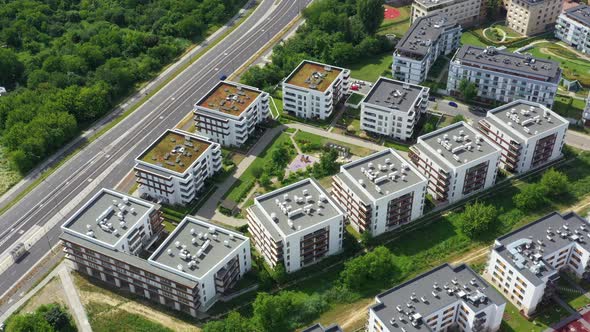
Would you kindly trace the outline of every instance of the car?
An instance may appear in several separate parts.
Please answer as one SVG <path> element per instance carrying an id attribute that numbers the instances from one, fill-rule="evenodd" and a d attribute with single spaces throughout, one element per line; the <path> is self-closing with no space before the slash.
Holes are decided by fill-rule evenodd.
<path id="1" fill-rule="evenodd" d="M 222 73 L 219 77 L 220 80 L 223 81 L 227 79 L 227 75 L 223 74 Z"/>
<path id="2" fill-rule="evenodd" d="M 428 100 L 430 101 L 434 101 L 432 102 L 436 101 L 436 97 L 434 96 L 429 96 Z"/>
<path id="3" fill-rule="evenodd" d="M 458 107 L 457 103 L 452 101 L 449 101 L 448 104 L 450 106 L 456 108 Z"/>
<path id="4" fill-rule="evenodd" d="M 359 91 L 359 86 L 356 84 L 352 84 L 351 86 L 351 90 L 355 91 Z"/>

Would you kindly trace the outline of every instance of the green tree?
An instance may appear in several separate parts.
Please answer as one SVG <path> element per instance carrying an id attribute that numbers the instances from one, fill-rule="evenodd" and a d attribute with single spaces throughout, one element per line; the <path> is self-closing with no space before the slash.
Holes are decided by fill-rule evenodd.
<path id="1" fill-rule="evenodd" d="M 17 56 L 15 52 L 8 48 L 4 48 L 0 47 L 0 85 L 8 88 L 12 88 L 22 81 L 24 77 L 24 65 L 19 61 Z"/>
<path id="2" fill-rule="evenodd" d="M 280 284 L 285 283 L 288 277 L 288 275 L 286 269 L 283 263 L 279 262 L 274 268 L 271 273 L 271 276 L 275 282 L 279 283 Z"/>
<path id="3" fill-rule="evenodd" d="M 44 317 L 44 318 L 55 331 L 64 332 L 73 332 L 77 330 L 69 313 L 61 306 L 57 304 L 41 305 L 36 311 Z"/>
<path id="4" fill-rule="evenodd" d="M 545 171 L 540 181 L 539 180 L 540 185 L 544 187 L 548 196 L 554 197 L 558 197 L 568 193 L 569 186 L 569 182 L 567 176 L 563 173 L 552 168 L 546 171 Z"/>
<path id="5" fill-rule="evenodd" d="M 514 196 L 513 201 L 518 208 L 525 211 L 532 211 L 543 207 L 546 202 L 547 191 L 545 187 L 537 183 L 533 183 L 525 186 L 519 193 Z"/>
<path id="6" fill-rule="evenodd" d="M 253 327 L 251 321 L 237 312 L 232 311 L 225 319 L 221 320 L 211 321 L 207 323 L 203 326 L 203 332 L 232 332 L 253 331 Z"/>
<path id="7" fill-rule="evenodd" d="M 395 274 L 396 269 L 391 252 L 385 246 L 380 246 L 361 256 L 359 256 L 346 262 L 343 270 L 340 274 L 340 281 L 342 285 L 351 290 L 361 290 L 365 287 L 379 287 L 388 284 Z"/>
<path id="8" fill-rule="evenodd" d="M 432 123 L 431 122 L 427 122 L 424 126 L 423 128 L 423 132 L 424 134 L 429 133 L 435 130 L 436 128 L 436 126 Z"/>
<path id="9" fill-rule="evenodd" d="M 304 322 L 307 322 L 327 309 L 328 305 L 324 299 L 317 294 L 309 295 L 301 292 L 287 291 L 283 291 L 274 296 L 267 293 L 259 293 L 253 304 L 253 320 L 257 328 L 263 331 L 292 331 Z"/>
<path id="10" fill-rule="evenodd" d="M 8 321 L 6 325 L 6 332 L 53 332 L 54 330 L 47 320 L 40 314 L 35 312 L 35 313 L 20 314 L 12 317 Z"/>
<path id="11" fill-rule="evenodd" d="M 468 204 L 460 216 L 460 230 L 466 235 L 471 238 L 476 238 L 486 233 L 497 219 L 498 212 L 494 206 L 485 204 L 480 202 L 477 202 L 472 204 Z"/>
<path id="12" fill-rule="evenodd" d="M 457 115 L 455 115 L 451 120 L 451 124 L 457 123 L 462 121 L 466 121 L 465 117 L 463 115 L 459 114 Z"/>
<path id="13" fill-rule="evenodd" d="M 465 101 L 471 101 L 477 94 L 477 88 L 475 84 L 469 80 L 467 79 L 463 79 L 459 82 L 459 86 L 458 89 L 462 96 Z"/>
<path id="14" fill-rule="evenodd" d="M 383 21 L 384 17 L 384 13 L 383 0 L 357 0 L 357 14 L 364 27 L 366 32 L 371 35 L 375 34 L 375 33 L 380 26 Z"/>

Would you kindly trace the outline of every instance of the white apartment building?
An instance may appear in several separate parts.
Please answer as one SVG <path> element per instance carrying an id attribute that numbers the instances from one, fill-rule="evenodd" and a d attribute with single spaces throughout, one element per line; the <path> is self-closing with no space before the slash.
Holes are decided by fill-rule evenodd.
<path id="1" fill-rule="evenodd" d="M 406 83 L 388 78 L 380 77 L 365 97 L 361 103 L 360 125 L 359 129 L 401 140 L 406 140 L 411 139 L 415 131 L 416 126 L 422 114 L 426 112 L 428 103 L 429 89 L 423 86 Z"/>
<path id="2" fill-rule="evenodd" d="M 421 17 L 433 14 L 442 14 L 446 15 L 451 19 L 463 26 L 471 26 L 479 22 L 482 1 L 478 0 L 416 0 L 412 2 L 411 15 L 412 24 L 420 17 Z"/>
<path id="3" fill-rule="evenodd" d="M 254 203 L 247 211 L 248 226 L 251 234 L 253 243 L 270 267 L 274 268 L 280 263 L 284 264 L 287 272 L 293 272 L 310 265 L 330 255 L 339 253 L 342 249 L 344 222 L 344 215 L 339 206 L 330 198 L 328 194 L 314 179 L 309 178 L 255 198 Z"/>
<path id="4" fill-rule="evenodd" d="M 217 143 L 212 142 L 209 138 L 176 130 L 168 130 L 136 158 L 136 164 L 134 168 L 136 181 L 139 185 L 139 193 L 169 204 L 185 205 L 197 197 L 204 185 L 205 180 L 221 169 L 221 146 Z"/>
<path id="5" fill-rule="evenodd" d="M 564 42 L 584 53 L 588 53 L 590 50 L 590 6 L 584 4 L 580 4 L 563 12 L 562 12 L 557 19 L 555 27 L 555 36 Z"/>
<path id="6" fill-rule="evenodd" d="M 196 317 L 198 312 L 205 312 L 223 295 L 228 293 L 236 283 L 251 267 L 250 246 L 249 239 L 239 234 L 191 217 L 185 218 L 170 235 L 166 237 L 149 258 L 145 260 L 147 249 L 156 245 L 162 240 L 163 218 L 158 206 L 131 196 L 103 189 L 85 204 L 61 226 L 63 233 L 60 238 L 64 244 L 64 251 L 76 270 L 91 277 L 99 279 L 117 289 L 143 297 L 157 303 Z"/>
<path id="7" fill-rule="evenodd" d="M 350 71 L 346 69 L 319 63 L 307 60 L 303 60 L 299 65 L 282 83 L 283 93 L 283 108 L 285 112 L 297 117 L 309 119 L 319 119 L 323 120 L 329 117 L 337 104 L 345 99 L 345 97 L 348 93 L 349 85 Z"/>
<path id="8" fill-rule="evenodd" d="M 509 28 L 525 36 L 529 36 L 545 32 L 554 28 L 556 20 L 562 9 L 563 0 L 506 0 L 504 1 L 507 12 L 506 17 L 506 23 Z"/>
<path id="9" fill-rule="evenodd" d="M 517 100 L 486 112 L 487 117 L 479 121 L 479 130 L 502 149 L 501 162 L 503 168 L 514 173 L 523 173 L 557 159 L 562 156 L 562 151 L 569 122 L 551 110 L 541 104 L 522 100 Z"/>
<path id="10" fill-rule="evenodd" d="M 481 191 L 494 185 L 496 180 L 496 174 L 500 161 L 500 148 L 493 143 L 476 130 L 464 122 L 459 122 L 430 133 L 420 136 L 416 144 L 410 147 L 409 157 L 416 166 L 428 179 L 428 190 L 435 200 L 453 203 L 465 197 Z"/>
<path id="11" fill-rule="evenodd" d="M 588 96 L 586 99 L 586 104 L 582 114 L 582 123 L 586 126 L 590 126 L 590 92 Z"/>
<path id="12" fill-rule="evenodd" d="M 376 296 L 374 305 L 369 308 L 368 332 L 393 332 L 446 331 L 450 330 L 480 332 L 494 332 L 499 330 L 506 304 L 506 300 L 482 278 L 465 264 L 454 267 L 444 264 L 411 280 L 399 285 Z"/>
<path id="13" fill-rule="evenodd" d="M 590 226 L 589 222 L 573 212 L 562 215 L 556 211 L 530 224 L 496 239 L 495 243 L 490 255 L 485 274 L 488 279 L 522 312 L 528 316 L 534 313 L 544 299 L 549 299 L 554 294 L 560 271 L 566 269 L 572 272 L 578 277 L 588 280 L 590 276 L 590 245 L 587 240 L 590 235 Z"/>
<path id="14" fill-rule="evenodd" d="M 317 324 L 311 326 L 301 331 L 302 332 L 343 332 L 343 330 L 338 325 L 334 324 L 324 327 L 321 323 L 317 323 Z"/>
<path id="15" fill-rule="evenodd" d="M 410 28 L 397 44 L 393 56 L 392 74 L 394 78 L 408 83 L 419 84 L 426 80 L 429 71 L 431 67 L 440 55 L 446 55 L 458 48 L 461 36 L 461 26 L 456 21 L 445 14 L 440 12 L 419 17 L 415 20 Z"/>
<path id="16" fill-rule="evenodd" d="M 221 81 L 195 104 L 194 109 L 196 131 L 200 134 L 209 138 L 213 141 L 224 146 L 240 146 L 248 140 L 249 136 L 255 129 L 256 125 L 264 121 L 270 116 L 269 105 L 269 94 L 256 88 L 227 81 Z"/>
<path id="17" fill-rule="evenodd" d="M 480 47 L 469 45 L 463 45 L 455 54 L 450 64 L 447 87 L 450 94 L 459 94 L 459 85 L 464 78 L 475 84 L 477 88 L 477 98 L 483 100 L 494 100 L 506 103 L 519 99 L 541 103 L 551 109 L 561 77 L 561 70 L 557 62 L 533 57 L 527 54 L 523 55 L 500 50 L 493 47 Z"/>
<path id="18" fill-rule="evenodd" d="M 341 166 L 341 172 L 333 177 L 332 195 L 344 210 L 352 227 L 360 233 L 367 231 L 374 236 L 396 229 L 422 216 L 428 180 L 417 169 L 392 149 L 387 149 Z"/>

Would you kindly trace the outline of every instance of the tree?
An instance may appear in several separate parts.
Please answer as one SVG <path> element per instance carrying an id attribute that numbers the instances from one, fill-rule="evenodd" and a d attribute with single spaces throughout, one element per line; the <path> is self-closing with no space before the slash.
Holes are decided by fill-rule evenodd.
<path id="1" fill-rule="evenodd" d="M 569 183 L 567 176 L 564 173 L 557 171 L 553 168 L 551 168 L 544 173 L 540 181 L 539 180 L 540 185 L 544 187 L 548 196 L 554 197 L 558 197 L 568 193 Z"/>
<path id="2" fill-rule="evenodd" d="M 351 290 L 360 290 L 368 285 L 374 287 L 388 284 L 394 275 L 396 269 L 391 252 L 386 247 L 380 246 L 371 251 L 346 262 L 343 270 L 340 274 L 340 281 L 342 285 Z"/>
<path id="3" fill-rule="evenodd" d="M 0 47 L 0 73 L 2 73 L 0 76 L 0 85 L 8 88 L 12 88 L 22 81 L 24 76 L 24 65 L 19 61 L 15 52 L 8 48 L 4 48 Z"/>
<path id="4" fill-rule="evenodd" d="M 207 323 L 203 326 L 203 332 L 232 332 L 253 331 L 253 327 L 251 321 L 247 318 L 242 316 L 240 313 L 232 311 L 225 319 L 221 320 L 211 321 Z"/>
<path id="5" fill-rule="evenodd" d="M 477 88 L 475 84 L 467 79 L 462 79 L 459 84 L 459 91 L 465 101 L 471 101 L 477 94 Z"/>
<path id="6" fill-rule="evenodd" d="M 49 324 L 55 331 L 66 332 L 73 332 L 77 330 L 73 323 L 72 318 L 68 312 L 61 306 L 57 304 L 50 304 L 48 305 L 43 305 L 36 310 L 36 312 L 40 313 Z"/>
<path id="7" fill-rule="evenodd" d="M 491 205 L 487 205 L 480 202 L 477 202 L 472 204 L 468 204 L 460 217 L 460 228 L 462 232 L 470 238 L 474 238 L 485 234 L 490 228 L 496 220 L 497 216 L 497 211 L 495 207 Z"/>
<path id="8" fill-rule="evenodd" d="M 327 176 L 332 175 L 338 172 L 340 165 L 336 161 L 338 157 L 338 152 L 334 149 L 328 149 L 321 154 L 319 163 L 314 164 L 313 173 L 314 177 L 319 178 Z"/>
<path id="9" fill-rule="evenodd" d="M 462 121 L 466 121 L 465 117 L 463 115 L 459 114 L 457 115 L 456 115 L 452 118 L 451 123 L 452 124 L 457 123 Z"/>
<path id="10" fill-rule="evenodd" d="M 271 277 L 279 284 L 280 284 L 284 283 L 287 279 L 288 275 L 285 267 L 283 263 L 279 262 L 274 268 L 271 273 Z"/>
<path id="11" fill-rule="evenodd" d="M 35 313 L 20 314 L 15 316 L 8 320 L 6 327 L 6 332 L 53 332 L 54 330 L 41 314 L 34 312 Z"/>
<path id="12" fill-rule="evenodd" d="M 266 188 L 270 188 L 270 187 L 272 184 L 270 176 L 266 173 L 264 173 L 257 179 L 259 179 L 259 183 L 262 187 Z"/>
<path id="13" fill-rule="evenodd" d="M 518 208 L 525 211 L 531 211 L 542 207 L 546 202 L 546 197 L 547 192 L 545 187 L 537 183 L 533 184 L 530 184 L 524 187 L 519 194 L 514 195 L 513 201 Z"/>
<path id="14" fill-rule="evenodd" d="M 328 305 L 324 299 L 317 294 L 309 295 L 301 292 L 287 291 L 283 291 L 274 296 L 267 293 L 259 293 L 256 298 L 253 304 L 253 321 L 257 328 L 263 331 L 291 331 L 298 327 L 299 325 L 312 319 L 328 308 Z"/>
<path id="15" fill-rule="evenodd" d="M 380 26 L 383 21 L 384 17 L 384 13 L 383 0 L 357 0 L 357 14 L 364 27 L 366 32 L 371 35 L 375 34 L 375 33 Z"/>
<path id="16" fill-rule="evenodd" d="M 431 123 L 432 122 L 428 122 L 424 125 L 423 130 L 423 132 L 424 134 L 429 133 L 435 130 L 436 129 L 435 124 Z"/>
<path id="17" fill-rule="evenodd" d="M 486 13 L 486 17 L 491 20 L 492 19 L 497 15 L 499 7 L 499 0 L 487 0 L 485 1 Z"/>
<path id="18" fill-rule="evenodd" d="M 373 240 L 373 236 L 369 230 L 366 230 L 360 234 L 360 240 L 361 244 L 365 247 L 367 247 L 371 244 Z"/>

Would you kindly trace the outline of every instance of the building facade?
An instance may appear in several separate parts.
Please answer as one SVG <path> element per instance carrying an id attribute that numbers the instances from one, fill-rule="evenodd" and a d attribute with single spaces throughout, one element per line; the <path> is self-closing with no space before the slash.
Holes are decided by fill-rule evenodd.
<path id="1" fill-rule="evenodd" d="M 323 120 L 330 117 L 336 105 L 345 99 L 349 89 L 350 70 L 310 61 L 305 59 L 282 83 L 283 93 L 283 108 L 288 114 L 302 118 Z"/>
<path id="2" fill-rule="evenodd" d="M 343 330 L 338 325 L 334 324 L 324 327 L 321 323 L 317 323 L 317 324 L 311 326 L 301 331 L 302 332 L 343 332 Z"/>
<path id="3" fill-rule="evenodd" d="M 270 115 L 268 94 L 256 88 L 227 81 L 221 81 L 196 103 L 194 109 L 196 131 L 201 135 L 208 137 L 213 141 L 224 146 L 240 146 L 246 142 L 258 124 L 268 119 Z"/>
<path id="4" fill-rule="evenodd" d="M 446 331 L 451 330 L 481 332 L 487 331 L 494 332 L 499 330 L 506 304 L 505 299 L 491 286 L 465 264 L 455 267 L 445 264 L 376 296 L 374 305 L 369 308 L 368 332 L 386 332 L 403 331 L 407 332 L 422 331 Z"/>
<path id="5" fill-rule="evenodd" d="M 573 273 L 579 278 L 590 279 L 590 248 L 587 240 L 590 228 L 589 222 L 573 212 L 562 215 L 556 211 L 530 224 L 496 239 L 490 255 L 486 270 L 486 277 L 522 312 L 529 317 L 538 309 L 540 304 L 554 295 L 560 270 L 567 270 Z"/>
<path id="6" fill-rule="evenodd" d="M 137 295 L 179 311 L 195 316 L 211 307 L 221 295 L 226 294 L 251 267 L 249 239 L 242 235 L 193 218 L 186 217 L 165 240 L 161 231 L 163 218 L 158 206 L 127 195 L 103 189 L 63 224 L 61 238 L 67 258 L 78 272 L 100 280 L 114 287 Z M 159 246 L 148 259 L 141 258 L 151 248 Z"/>
<path id="7" fill-rule="evenodd" d="M 348 220 L 353 228 L 360 233 L 367 231 L 374 236 L 396 229 L 422 216 L 427 185 L 427 179 L 418 170 L 392 149 L 386 149 L 342 166 L 340 173 L 333 177 L 332 195 L 345 212 Z"/>
<path id="8" fill-rule="evenodd" d="M 412 138 L 421 115 L 426 112 L 428 104 L 429 88 L 381 77 L 373 86 L 361 103 L 360 125 L 360 129 L 376 134 L 386 136 L 400 140 L 407 140 Z"/>
<path id="9" fill-rule="evenodd" d="M 521 100 L 518 100 L 488 111 L 486 118 L 479 121 L 479 130 L 502 149 L 501 162 L 503 168 L 514 173 L 523 173 L 546 164 L 561 157 L 566 134 L 569 122 L 548 108 L 540 104 Z"/>
<path id="10" fill-rule="evenodd" d="M 254 245 L 271 268 L 275 268 L 279 263 L 283 263 L 287 272 L 293 272 L 317 262 L 323 258 L 340 252 L 342 248 L 344 221 L 344 215 L 339 206 L 330 198 L 328 194 L 315 180 L 309 178 L 255 198 L 254 203 L 247 211 L 248 226 Z"/>
<path id="11" fill-rule="evenodd" d="M 447 89 L 451 95 L 460 94 L 461 81 L 466 80 L 474 84 L 477 90 L 477 98 L 486 101 L 497 101 L 505 103 L 520 99 L 539 103 L 551 108 L 554 100 L 561 77 L 561 70 L 557 62 L 533 57 L 527 54 L 524 55 L 501 50 L 491 47 L 486 48 L 469 45 L 463 45 L 455 54 L 450 64 L 447 85 Z"/>
<path id="12" fill-rule="evenodd" d="M 393 56 L 392 74 L 395 79 L 414 84 L 419 84 L 426 80 L 429 70 L 439 56 L 449 54 L 454 50 L 458 48 L 461 36 L 461 26 L 448 16 L 441 12 L 418 17 L 414 21 L 410 28 L 397 44 Z"/>
<path id="13" fill-rule="evenodd" d="M 556 21 L 562 9 L 563 0 L 506 0 L 505 3 L 507 12 L 506 23 L 508 27 L 524 36 L 529 36 L 542 33 L 553 29 Z"/>
<path id="14" fill-rule="evenodd" d="M 177 130 L 168 130 L 136 158 L 136 164 L 134 168 L 136 181 L 139 185 L 138 189 L 140 194 L 168 204 L 185 205 L 195 199 L 204 187 L 205 180 L 209 178 L 221 169 L 221 146 L 205 137 Z"/>
<path id="15" fill-rule="evenodd" d="M 557 19 L 555 27 L 555 36 L 564 42 L 584 53 L 588 53 L 590 50 L 590 6 L 584 4 L 580 4 L 563 12 L 562 12 Z"/>
<path id="16" fill-rule="evenodd" d="M 453 203 L 467 196 L 472 195 L 494 185 L 496 180 L 496 174 L 500 161 L 500 148 L 493 143 L 476 130 L 464 122 L 459 122 L 430 133 L 420 136 L 416 144 L 410 147 L 409 158 L 415 165 L 428 179 L 428 192 L 438 201 Z"/>
<path id="17" fill-rule="evenodd" d="M 477 0 L 417 0 L 412 3 L 411 16 L 412 23 L 421 17 L 433 14 L 440 14 L 447 15 L 451 19 L 463 26 L 471 26 L 478 23 L 480 20 L 480 13 L 481 1 Z"/>

